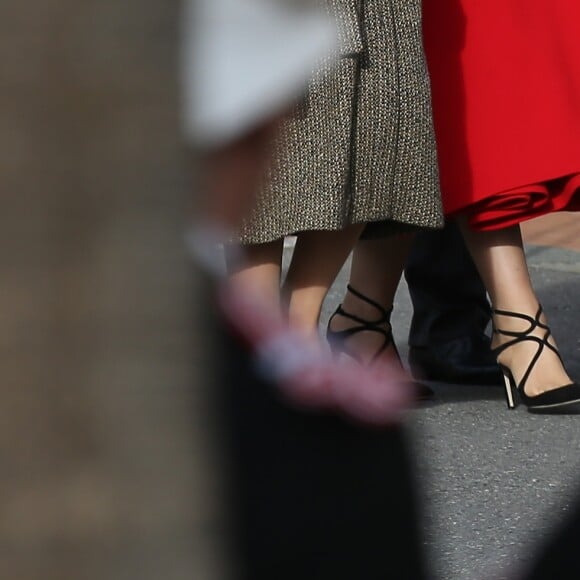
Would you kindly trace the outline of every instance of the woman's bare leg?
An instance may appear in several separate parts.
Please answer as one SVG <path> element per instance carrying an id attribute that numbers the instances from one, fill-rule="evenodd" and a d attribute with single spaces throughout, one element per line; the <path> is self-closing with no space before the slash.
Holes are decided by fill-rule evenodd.
<path id="1" fill-rule="evenodd" d="M 396 235 L 385 238 L 359 241 L 354 249 L 349 283 L 351 287 L 386 310 L 392 309 L 395 295 L 412 242 L 413 235 Z M 348 350 L 363 362 L 368 362 L 381 347 L 384 341 L 383 334 L 371 331 L 362 331 L 348 339 Z M 371 304 L 360 298 L 351 292 L 347 292 L 342 303 L 343 310 L 348 313 L 366 321 L 376 321 L 381 318 L 381 311 Z M 331 330 L 338 331 L 357 326 L 356 322 L 344 316 L 334 316 L 330 325 Z M 394 349 L 385 349 L 384 354 L 385 358 L 390 359 L 396 355 Z M 382 327 L 385 331 L 390 332 L 390 322 L 384 322 Z"/>
<path id="2" fill-rule="evenodd" d="M 298 234 L 295 248 L 284 287 L 284 293 L 287 299 L 288 315 L 290 325 L 308 335 L 313 335 L 317 333 L 322 304 L 329 289 L 344 264 L 365 225 L 355 225 L 339 231 L 311 231 Z"/>
<path id="3" fill-rule="evenodd" d="M 248 216 L 254 206 L 256 193 L 258 192 L 264 169 L 270 158 L 272 140 L 278 128 L 282 117 L 277 116 L 264 122 L 245 135 L 214 151 L 209 151 L 203 160 L 205 179 L 204 188 L 207 194 L 199 200 L 199 212 L 203 217 L 203 223 L 221 228 L 226 234 L 237 229 L 244 218 Z M 279 290 L 283 240 L 279 239 L 272 242 L 241 247 L 234 245 L 226 248 L 225 254 L 227 271 L 234 283 L 245 285 L 249 291 L 257 292 L 272 304 L 279 305 Z"/>
<path id="4" fill-rule="evenodd" d="M 459 222 L 468 247 L 488 292 L 494 309 L 524 314 L 533 318 L 538 312 L 539 302 L 532 285 L 529 274 L 519 225 L 499 230 L 482 232 L 472 230 L 463 219 Z M 526 394 L 533 396 L 572 382 L 557 355 L 545 348 L 543 354 L 537 362 L 525 386 Z M 538 348 L 538 342 L 525 341 L 507 349 L 500 354 L 499 361 L 511 370 L 517 383 L 522 379 Z M 494 323 L 498 329 L 519 332 L 525 331 L 529 327 L 529 323 L 515 317 L 494 314 Z M 498 347 L 512 339 L 494 333 L 492 347 Z M 538 328 L 532 334 L 541 338 L 546 332 Z"/>
<path id="5" fill-rule="evenodd" d="M 242 286 L 275 307 L 280 307 L 280 284 L 283 244 L 283 238 L 268 243 L 249 245 L 241 247 L 233 247 L 226 250 L 226 260 L 228 272 L 232 282 Z M 241 260 L 237 261 L 239 253 Z"/>

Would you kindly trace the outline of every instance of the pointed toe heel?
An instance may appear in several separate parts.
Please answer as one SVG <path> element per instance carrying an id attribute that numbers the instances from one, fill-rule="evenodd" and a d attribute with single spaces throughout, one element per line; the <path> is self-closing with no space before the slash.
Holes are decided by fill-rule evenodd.
<path id="1" fill-rule="evenodd" d="M 531 342 L 537 344 L 537 349 L 523 375 L 522 379 L 517 383 L 510 368 L 498 362 L 504 378 L 507 405 L 510 410 L 516 407 L 514 394 L 530 411 L 538 412 L 545 411 L 556 412 L 569 410 L 571 406 L 577 406 L 580 410 L 580 385 L 574 382 L 557 387 L 534 396 L 527 395 L 525 391 L 526 384 L 535 366 L 546 348 L 556 354 L 563 366 L 563 361 L 556 347 L 548 341 L 551 336 L 550 328 L 540 320 L 543 313 L 542 307 L 540 306 L 535 317 L 513 312 L 493 309 L 494 315 L 510 317 L 526 322 L 529 326 L 521 332 L 498 329 L 494 322 L 493 333 L 511 339 L 493 351 L 496 357 L 509 348 L 521 342 Z M 531 333 L 541 330 L 542 337 Z"/>

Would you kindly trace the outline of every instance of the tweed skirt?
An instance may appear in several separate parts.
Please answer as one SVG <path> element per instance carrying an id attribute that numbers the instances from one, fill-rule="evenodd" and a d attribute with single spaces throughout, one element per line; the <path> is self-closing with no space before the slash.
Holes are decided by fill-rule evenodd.
<path id="1" fill-rule="evenodd" d="M 284 124 L 274 146 L 274 152 L 253 212 L 240 228 L 239 241 L 245 244 L 263 243 L 303 231 L 316 230 L 339 230 L 353 224 L 372 223 L 373 231 L 385 234 L 407 228 L 437 228 L 443 224 L 435 142 L 431 112 L 429 79 L 422 46 L 421 0 L 361 0 L 358 16 L 362 45 L 361 51 L 345 53 L 338 61 L 323 63 L 314 75 L 304 101 Z"/>

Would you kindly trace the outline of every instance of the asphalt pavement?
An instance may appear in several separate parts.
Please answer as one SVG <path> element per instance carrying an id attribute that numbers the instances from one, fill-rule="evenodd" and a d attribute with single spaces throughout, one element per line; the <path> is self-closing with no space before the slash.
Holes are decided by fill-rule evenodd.
<path id="1" fill-rule="evenodd" d="M 411 412 L 409 419 L 417 461 L 417 477 L 424 503 L 424 525 L 426 546 L 435 576 L 443 580 L 502 579 L 511 578 L 529 562 L 554 526 L 569 509 L 576 490 L 580 495 L 580 415 L 533 415 L 523 405 L 510 412 L 506 407 L 503 388 L 435 384 L 436 399 Z M 544 307 L 570 374 L 580 380 L 580 251 L 562 248 L 535 246 L 527 246 L 528 261 L 537 292 Z M 412 311 L 407 288 L 403 281 L 398 292 L 392 321 L 396 339 L 402 355 L 406 358 L 406 342 Z M 348 263 L 341 273 L 326 300 L 322 324 L 341 300 L 348 274 Z"/>

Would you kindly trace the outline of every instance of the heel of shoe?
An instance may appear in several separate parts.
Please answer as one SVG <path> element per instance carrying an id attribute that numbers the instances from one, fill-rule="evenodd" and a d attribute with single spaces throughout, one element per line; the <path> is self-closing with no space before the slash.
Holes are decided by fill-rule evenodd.
<path id="1" fill-rule="evenodd" d="M 511 375 L 507 369 L 501 367 L 502 374 L 504 379 L 505 385 L 506 400 L 508 409 L 512 410 L 515 409 L 515 403 L 513 389 L 512 380 Z"/>
<path id="2" fill-rule="evenodd" d="M 525 390 L 526 384 L 535 366 L 545 349 L 551 351 L 562 361 L 561 357 L 555 345 L 550 342 L 551 334 L 550 328 L 541 320 L 543 313 L 542 307 L 539 306 L 535 317 L 515 312 L 493 309 L 494 316 L 512 317 L 526 323 L 528 327 L 522 331 L 503 330 L 497 327 L 494 319 L 493 333 L 509 340 L 492 351 L 497 359 L 501 353 L 517 344 L 525 342 L 536 345 L 536 352 L 529 362 L 528 366 L 518 384 L 509 368 L 500 364 L 501 370 L 504 376 L 508 409 L 515 409 L 514 394 L 516 390 L 518 400 L 526 406 L 529 411 L 540 412 L 551 412 L 580 410 L 580 383 L 573 382 L 552 388 L 536 395 L 528 395 Z"/>

